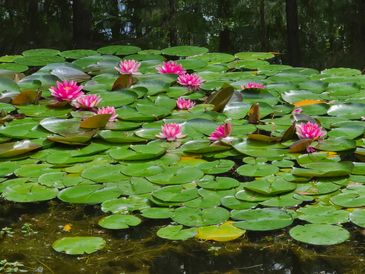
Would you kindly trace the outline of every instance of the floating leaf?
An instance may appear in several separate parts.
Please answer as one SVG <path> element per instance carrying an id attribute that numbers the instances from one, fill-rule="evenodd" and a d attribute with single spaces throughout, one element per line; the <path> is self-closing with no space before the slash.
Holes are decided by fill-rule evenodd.
<path id="1" fill-rule="evenodd" d="M 223 110 L 225 106 L 233 95 L 234 89 L 233 87 L 227 84 L 224 84 L 220 90 L 212 94 L 206 99 L 205 103 L 214 105 L 214 110 L 218 112 Z"/>
<path id="2" fill-rule="evenodd" d="M 115 214 L 103 218 L 97 223 L 102 227 L 108 229 L 126 229 L 132 226 L 136 226 L 140 224 L 142 222 L 139 218 L 132 215 L 127 215 Z"/>
<path id="3" fill-rule="evenodd" d="M 100 237 L 95 237 L 80 236 L 76 237 L 65 237 L 55 241 L 52 245 L 52 247 L 55 251 L 65 253 L 69 255 L 75 255 L 90 254 L 102 249 L 105 247 L 106 243 L 104 239 Z"/>
<path id="4" fill-rule="evenodd" d="M 291 215 L 283 210 L 277 209 L 264 208 L 262 209 L 234 210 L 231 213 L 231 217 L 236 220 L 243 220 L 238 222 L 234 222 L 233 225 L 239 228 L 256 231 L 267 231 L 279 229 L 286 227 L 292 224 L 293 220 Z"/>
<path id="5" fill-rule="evenodd" d="M 197 233 L 196 238 L 203 240 L 212 240 L 216 241 L 221 242 L 231 241 L 240 237 L 245 233 L 245 230 L 240 229 L 234 226 L 229 222 L 227 222 L 223 224 L 218 226 L 211 226 L 199 227 Z"/>
<path id="6" fill-rule="evenodd" d="M 100 128 L 104 128 L 108 122 L 111 116 L 111 114 L 98 114 L 89 117 L 82 121 L 81 120 L 80 127 L 80 128 L 93 129 Z"/>
<path id="7" fill-rule="evenodd" d="M 350 236 L 349 232 L 343 228 L 339 226 L 327 224 L 307 224 L 305 225 L 299 225 L 292 228 L 289 232 L 290 236 L 296 240 L 302 242 L 309 244 L 316 245 L 330 245 L 339 244 L 346 241 Z"/>
<path id="8" fill-rule="evenodd" d="M 157 232 L 157 236 L 161 238 L 172 240 L 186 240 L 195 236 L 196 234 L 196 228 L 183 229 L 183 225 L 171 225 L 164 227 L 160 228 Z"/>

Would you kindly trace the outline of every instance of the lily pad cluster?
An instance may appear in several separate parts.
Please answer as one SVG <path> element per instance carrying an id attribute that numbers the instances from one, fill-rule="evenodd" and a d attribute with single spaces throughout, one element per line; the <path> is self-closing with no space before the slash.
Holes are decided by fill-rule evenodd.
<path id="1" fill-rule="evenodd" d="M 195 237 L 204 240 L 228 241 L 240 237 L 247 231 L 268 231 L 288 228 L 290 236 L 298 241 L 316 245 L 330 245 L 344 242 L 351 236 L 343 224 L 352 223 L 354 227 L 364 227 L 365 213 L 365 121 L 365 77 L 357 69 L 337 68 L 320 71 L 308 68 L 298 68 L 275 63 L 276 57 L 273 53 L 253 52 L 241 52 L 234 55 L 223 53 L 210 53 L 207 48 L 188 46 L 173 47 L 161 50 L 145 50 L 129 45 L 112 45 L 93 50 L 80 50 L 60 51 L 52 49 L 37 49 L 25 51 L 22 55 L 1 57 L 0 69 L 0 159 L 0 191 L 2 199 L 22 203 L 40 202 L 54 199 L 73 204 L 99 204 L 105 215 L 98 223 L 100 227 L 113 230 L 126 229 L 141 224 L 144 219 L 166 219 L 169 224 L 156 231 L 159 237 L 172 240 L 184 240 Z M 118 121 L 111 122 L 108 115 L 95 115 L 92 111 L 76 111 L 71 105 L 53 104 L 49 88 L 64 80 L 77 82 L 83 85 L 84 92 L 101 96 L 101 106 L 113 106 L 118 114 Z M 81 238 L 66 238 L 56 241 L 53 246 L 55 250 L 73 254 L 89 253 L 106 246 L 101 238 Z M 157 73 L 156 67 L 169 60 L 176 60 L 187 72 L 199 75 L 204 82 L 197 91 L 177 84 L 178 75 Z M 299 139 L 295 132 L 295 125 L 302 122 L 312 122 L 322 126 L 327 135 L 321 140 Z M 133 75 L 133 81 L 127 84 L 115 68 L 123 59 L 140 61 L 140 75 Z M 182 137 L 171 142 L 158 138 L 162 125 L 171 123 L 182 125 Z M 216 141 L 208 138 L 217 127 L 228 122 L 230 126 L 229 136 Z M 175 102 L 182 97 L 195 103 L 188 109 L 178 109 Z M 246 88 L 250 83 L 260 84 L 263 88 Z M 306 150 L 310 144 L 312 151 Z"/>

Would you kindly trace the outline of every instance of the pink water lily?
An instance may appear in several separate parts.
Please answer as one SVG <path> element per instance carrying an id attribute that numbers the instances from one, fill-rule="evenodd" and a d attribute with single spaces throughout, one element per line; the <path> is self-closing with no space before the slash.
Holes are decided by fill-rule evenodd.
<path id="1" fill-rule="evenodd" d="M 246 89 L 265 89 L 265 85 L 258 83 L 254 82 L 250 82 L 245 85 L 244 83 L 241 87 L 243 90 Z"/>
<path id="2" fill-rule="evenodd" d="M 162 126 L 161 131 L 156 137 L 163 139 L 165 139 L 168 141 L 174 141 L 178 139 L 183 138 L 187 135 L 185 135 L 182 134 L 182 125 L 174 123 L 167 123 Z"/>
<path id="3" fill-rule="evenodd" d="M 119 63 L 119 67 L 115 67 L 116 70 L 119 71 L 120 74 L 127 74 L 131 75 L 140 73 L 138 71 L 141 64 L 141 63 L 135 60 L 124 60 Z"/>
<path id="4" fill-rule="evenodd" d="M 296 124 L 296 133 L 300 139 L 308 139 L 317 140 L 322 138 L 326 135 L 326 131 L 324 130 L 316 123 L 308 121 L 309 122 L 305 123 Z"/>
<path id="5" fill-rule="evenodd" d="M 72 104 L 75 107 L 79 109 L 90 110 L 98 106 L 98 105 L 101 101 L 101 97 L 97 95 L 93 94 L 88 94 L 90 95 L 84 95 L 80 96 L 73 101 Z"/>
<path id="6" fill-rule="evenodd" d="M 292 112 L 292 114 L 301 114 L 303 112 L 302 108 L 295 108 Z"/>
<path id="7" fill-rule="evenodd" d="M 179 97 L 176 102 L 177 108 L 181 110 L 187 110 L 191 108 L 195 105 L 195 102 L 191 101 L 193 100 L 182 98 L 184 97 Z"/>
<path id="8" fill-rule="evenodd" d="M 308 153 L 312 153 L 316 152 L 316 149 L 312 146 L 308 146 L 306 149 L 306 150 Z"/>
<path id="9" fill-rule="evenodd" d="M 78 97 L 84 94 L 81 90 L 82 90 L 83 86 L 77 84 L 77 82 L 73 81 L 68 81 L 66 80 L 62 82 L 56 82 L 56 86 L 54 86 L 49 89 L 51 93 L 51 95 L 55 97 L 58 101 L 65 101 L 70 102 L 77 98 Z"/>
<path id="10" fill-rule="evenodd" d="M 111 114 L 111 117 L 109 119 L 110 122 L 112 122 L 116 120 L 117 120 L 118 114 L 116 112 L 115 108 L 111 106 L 107 106 L 109 107 L 103 107 L 98 109 L 96 113 L 99 114 Z"/>
<path id="11" fill-rule="evenodd" d="M 164 63 L 160 66 L 156 67 L 157 71 L 161 74 L 176 74 L 178 75 L 186 73 L 186 72 L 181 64 L 176 63 L 178 62 L 173 61 L 169 61 L 167 62 L 162 62 Z"/>
<path id="12" fill-rule="evenodd" d="M 232 127 L 231 123 L 224 123 L 224 124 L 217 127 L 211 134 L 209 138 L 212 141 L 218 141 L 229 136 L 230 135 L 232 131 Z"/>
<path id="13" fill-rule="evenodd" d="M 186 87 L 191 90 L 199 90 L 203 81 L 203 79 L 197 74 L 191 74 L 185 73 L 178 76 L 177 83 L 181 85 Z"/>

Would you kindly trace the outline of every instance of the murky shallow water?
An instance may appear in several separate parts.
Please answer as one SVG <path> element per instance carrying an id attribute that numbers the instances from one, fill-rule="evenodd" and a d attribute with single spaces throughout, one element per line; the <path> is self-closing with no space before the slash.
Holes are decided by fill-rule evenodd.
<path id="1" fill-rule="evenodd" d="M 157 228 L 167 224 L 163 221 L 144 220 L 143 224 L 137 227 L 126 230 L 112 231 L 99 228 L 97 222 L 103 214 L 97 206 L 76 206 L 54 201 L 45 203 L 31 204 L 15 204 L 0 200 L 0 228 L 7 226 L 12 228 L 14 232 L 13 237 L 6 236 L 0 239 L 0 259 L 22 262 L 29 273 L 51 273 L 64 274 L 93 273 L 97 274 L 142 273 L 242 273 L 291 273 L 295 274 L 306 273 L 364 273 L 365 265 L 365 245 L 361 230 L 353 231 L 351 240 L 343 244 L 329 247 L 312 247 L 300 244 L 289 238 L 285 230 L 265 234 L 248 232 L 245 237 L 226 243 L 202 242 L 193 239 L 183 242 L 174 242 L 161 239 L 156 236 Z M 54 252 L 51 245 L 55 240 L 64 236 L 102 236 L 107 242 L 106 248 L 93 254 L 85 256 L 70 256 Z M 20 230 L 24 223 L 29 223 L 37 233 L 28 236 Z M 73 229 L 69 232 L 63 231 L 63 226 L 70 223 Z"/>

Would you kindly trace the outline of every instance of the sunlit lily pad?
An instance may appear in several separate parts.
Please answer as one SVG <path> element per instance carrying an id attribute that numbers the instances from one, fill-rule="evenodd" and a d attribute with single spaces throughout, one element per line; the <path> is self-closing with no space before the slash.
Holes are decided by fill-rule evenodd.
<path id="1" fill-rule="evenodd" d="M 364 228 L 365 226 L 365 209 L 355 209 L 354 211 L 350 213 L 350 218 L 351 222 L 359 226 Z"/>
<path id="2" fill-rule="evenodd" d="M 25 183 L 23 184 L 16 184 L 9 186 L 4 190 L 2 194 L 5 199 L 11 201 L 25 203 L 43 201 L 50 200 L 56 197 L 58 192 L 56 188 L 50 188 L 40 185 L 36 183 Z"/>
<path id="3" fill-rule="evenodd" d="M 75 255 L 90 254 L 95 252 L 104 248 L 107 242 L 102 238 L 98 237 L 77 236 L 79 237 L 65 237 L 58 240 L 53 243 L 52 246 L 55 251 L 65 253 L 69 255 Z"/>
<path id="4" fill-rule="evenodd" d="M 231 241 L 240 237 L 245 233 L 245 230 L 240 229 L 234 226 L 231 223 L 227 222 L 223 224 L 218 226 L 208 226 L 200 227 L 198 228 L 198 232 L 196 236 L 198 239 L 205 240 L 212 240 L 216 241 L 221 242 Z"/>
<path id="5" fill-rule="evenodd" d="M 304 225 L 299 225 L 292 228 L 289 232 L 290 236 L 296 240 L 302 242 L 314 245 L 330 245 L 339 244 L 347 240 L 350 236 L 349 232 L 343 228 L 339 226 L 327 224 L 308 224 Z"/>

